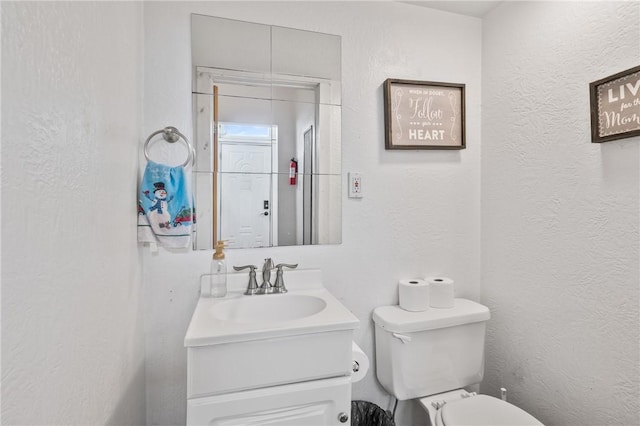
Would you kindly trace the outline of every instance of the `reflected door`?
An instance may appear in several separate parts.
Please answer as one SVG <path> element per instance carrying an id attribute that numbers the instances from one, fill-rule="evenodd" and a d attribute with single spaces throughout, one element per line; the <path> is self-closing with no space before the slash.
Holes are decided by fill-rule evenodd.
<path id="1" fill-rule="evenodd" d="M 220 141 L 220 172 L 219 176 L 220 206 L 220 234 L 222 240 L 227 240 L 229 248 L 267 247 L 271 245 L 272 202 L 271 197 L 271 147 L 267 145 L 228 142 Z"/>

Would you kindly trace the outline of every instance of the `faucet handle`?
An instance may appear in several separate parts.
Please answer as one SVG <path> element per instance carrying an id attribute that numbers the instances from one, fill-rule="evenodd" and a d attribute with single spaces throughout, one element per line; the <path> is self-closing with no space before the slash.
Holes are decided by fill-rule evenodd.
<path id="1" fill-rule="evenodd" d="M 284 283 L 283 276 L 283 266 L 292 269 L 297 268 L 298 264 L 279 264 L 275 266 L 276 270 L 276 280 L 273 286 L 273 293 L 286 293 L 287 291 Z"/>
<path id="2" fill-rule="evenodd" d="M 291 268 L 289 269 L 294 269 L 298 267 L 298 264 L 288 264 L 280 263 L 282 264 L 278 264 L 274 267 L 278 270 L 282 270 L 282 267 Z"/>
<path id="3" fill-rule="evenodd" d="M 246 265 L 242 266 L 233 266 L 234 271 L 239 271 L 249 269 L 249 281 L 246 292 L 243 294 L 248 295 L 252 295 L 257 293 L 258 287 L 256 277 L 256 265 Z"/>
<path id="4" fill-rule="evenodd" d="M 242 266 L 233 266 L 233 269 L 236 271 L 242 271 L 240 270 L 250 269 L 251 271 L 255 271 L 257 267 L 258 266 L 252 265 L 246 265 Z"/>

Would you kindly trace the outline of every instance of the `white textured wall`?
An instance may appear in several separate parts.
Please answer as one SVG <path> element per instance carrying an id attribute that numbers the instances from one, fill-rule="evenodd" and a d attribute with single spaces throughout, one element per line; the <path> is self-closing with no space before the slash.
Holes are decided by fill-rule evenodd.
<path id="1" fill-rule="evenodd" d="M 134 3 L 52 3 L 2 2 L 2 424 L 145 424 L 144 389 L 144 339 L 139 258 L 136 242 L 135 190 L 138 142 L 141 123 L 142 6 Z"/>
<path id="2" fill-rule="evenodd" d="M 640 137 L 601 144 L 590 144 L 589 83 L 637 65 L 640 59 L 640 2 L 505 2 L 486 17 L 483 24 L 482 197 L 482 300 L 493 311 L 488 330 L 487 368 L 483 391 L 496 395 L 500 386 L 508 387 L 511 400 L 531 412 L 547 425 L 640 425 L 639 244 Z"/>
<path id="3" fill-rule="evenodd" d="M 299 262 L 305 268 L 314 267 L 324 270 L 326 286 L 362 321 L 355 339 L 373 360 L 373 332 L 370 315 L 375 306 L 397 303 L 396 286 L 398 278 L 442 274 L 456 279 L 460 296 L 479 298 L 480 262 L 480 88 L 481 20 L 393 2 L 372 2 L 314 3 L 308 2 L 206 3 L 160 2 L 144 4 L 145 26 L 144 135 L 169 124 L 192 134 L 189 15 L 193 12 L 342 35 L 342 69 L 343 91 L 342 130 L 343 156 L 343 244 L 335 246 L 295 247 L 228 251 L 228 265 L 259 264 L 269 255 L 279 262 Z M 163 251 L 158 254 L 144 253 L 144 281 L 147 300 L 147 418 L 150 425 L 184 423 L 186 408 L 186 353 L 182 342 L 198 295 L 197 277 L 208 270 L 212 251 L 171 254 Z M 462 83 L 467 84 L 467 149 L 460 151 L 384 151 L 382 82 L 389 77 Z M 387 407 L 388 398 L 377 383 L 374 368 L 366 379 L 354 385 L 353 398 L 370 400 Z M 361 201 L 346 199 L 346 171 L 362 172 L 364 197 Z M 412 415 L 421 413 L 412 402 L 399 405 L 400 424 L 412 424 Z"/>

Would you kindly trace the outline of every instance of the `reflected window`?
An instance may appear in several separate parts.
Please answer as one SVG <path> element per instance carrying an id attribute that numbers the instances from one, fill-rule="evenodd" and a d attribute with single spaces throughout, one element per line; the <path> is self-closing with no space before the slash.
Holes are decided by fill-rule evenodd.
<path id="1" fill-rule="evenodd" d="M 220 139 L 231 139 L 235 140 L 242 139 L 258 140 L 262 139 L 268 141 L 275 138 L 277 134 L 277 126 L 273 125 L 272 126 L 259 124 L 226 123 L 225 123 L 220 123 L 219 128 L 219 135 Z"/>

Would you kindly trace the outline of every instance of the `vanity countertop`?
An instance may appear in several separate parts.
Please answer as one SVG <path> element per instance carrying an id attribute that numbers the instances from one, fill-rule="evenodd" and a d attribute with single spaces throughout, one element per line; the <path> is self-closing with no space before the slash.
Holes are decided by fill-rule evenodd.
<path id="1" fill-rule="evenodd" d="M 233 273 L 227 277 L 229 292 L 225 298 L 200 297 L 195 309 L 184 340 L 185 347 L 194 347 L 299 335 L 303 334 L 355 329 L 359 324 L 359 320 L 322 285 L 321 270 L 295 270 L 286 272 L 285 277 L 288 292 L 283 294 L 252 295 L 248 296 L 243 294 L 249 274 Z"/>

